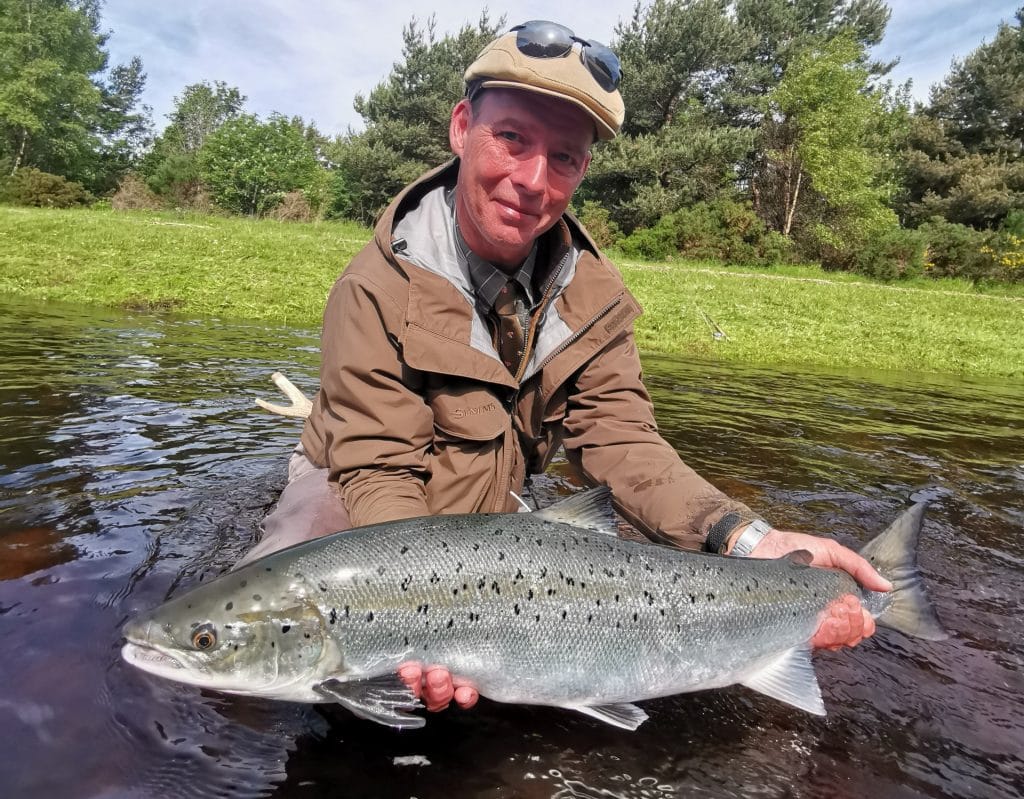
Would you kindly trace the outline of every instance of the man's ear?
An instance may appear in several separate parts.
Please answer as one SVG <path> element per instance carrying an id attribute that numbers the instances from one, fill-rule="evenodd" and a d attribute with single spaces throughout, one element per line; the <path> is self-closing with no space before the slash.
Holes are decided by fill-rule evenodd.
<path id="1" fill-rule="evenodd" d="M 449 136 L 450 148 L 455 156 L 462 157 L 468 130 L 471 122 L 472 110 L 469 99 L 463 98 L 452 110 L 449 129 Z"/>

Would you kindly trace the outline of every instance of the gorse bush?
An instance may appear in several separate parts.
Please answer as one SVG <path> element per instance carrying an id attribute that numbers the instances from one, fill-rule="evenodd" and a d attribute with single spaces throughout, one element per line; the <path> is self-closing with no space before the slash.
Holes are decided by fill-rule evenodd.
<path id="1" fill-rule="evenodd" d="M 708 203 L 702 202 L 663 216 L 654 227 L 638 229 L 620 242 L 621 249 L 627 256 L 658 260 L 679 256 L 696 259 L 719 260 L 733 264 L 762 266 L 787 261 L 791 258 L 790 242 L 784 236 L 768 229 L 749 204 L 723 199 Z"/>
<path id="2" fill-rule="evenodd" d="M 598 247 L 605 249 L 614 245 L 620 240 L 622 233 L 618 226 L 610 217 L 609 211 L 596 201 L 586 200 L 577 215 L 579 220 L 591 235 Z"/>
<path id="3" fill-rule="evenodd" d="M 924 237 L 917 231 L 894 227 L 867 239 L 855 256 L 852 268 L 859 273 L 883 280 L 890 280 L 920 276 L 924 272 L 926 247 Z"/>
<path id="4" fill-rule="evenodd" d="M 47 208 L 67 208 L 89 204 L 94 198 L 80 183 L 68 180 L 61 176 L 52 174 L 33 168 L 24 168 L 0 183 L 0 202 L 11 204 Z"/>

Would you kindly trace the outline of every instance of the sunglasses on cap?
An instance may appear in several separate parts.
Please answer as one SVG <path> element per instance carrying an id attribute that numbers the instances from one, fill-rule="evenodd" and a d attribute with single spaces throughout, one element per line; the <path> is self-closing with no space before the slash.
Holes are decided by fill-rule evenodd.
<path id="1" fill-rule="evenodd" d="M 581 45 L 580 57 L 582 62 L 597 82 L 605 91 L 612 92 L 618 88 L 621 78 L 621 67 L 618 57 L 606 46 L 596 41 L 579 38 L 569 28 L 553 22 L 541 20 L 534 20 L 512 27 L 511 32 L 517 32 L 516 47 L 524 55 L 535 58 L 557 58 L 566 57 L 577 43 Z"/>

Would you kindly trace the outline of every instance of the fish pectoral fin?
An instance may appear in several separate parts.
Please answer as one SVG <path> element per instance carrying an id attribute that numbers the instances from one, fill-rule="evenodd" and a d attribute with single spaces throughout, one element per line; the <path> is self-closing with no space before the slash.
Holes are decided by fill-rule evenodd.
<path id="1" fill-rule="evenodd" d="M 783 652 L 776 660 L 756 673 L 742 680 L 740 684 L 806 711 L 818 715 L 826 715 L 819 684 L 811 660 L 811 651 L 809 645 L 802 645 Z"/>
<path id="2" fill-rule="evenodd" d="M 422 707 L 422 703 L 397 675 L 391 674 L 370 679 L 346 681 L 332 678 L 313 686 L 314 691 L 329 700 L 339 703 L 358 717 L 396 728 L 411 729 L 425 727 L 426 721 L 423 717 L 404 712 Z"/>
<path id="3" fill-rule="evenodd" d="M 617 537 L 618 533 L 617 519 L 613 508 L 611 491 L 607 487 L 601 486 L 575 494 L 548 507 L 535 512 L 536 516 L 555 522 L 563 523 Z"/>
<path id="4" fill-rule="evenodd" d="M 588 706 L 572 706 L 571 709 L 617 727 L 634 731 L 644 722 L 648 719 L 648 715 L 637 705 L 626 703 Z"/>

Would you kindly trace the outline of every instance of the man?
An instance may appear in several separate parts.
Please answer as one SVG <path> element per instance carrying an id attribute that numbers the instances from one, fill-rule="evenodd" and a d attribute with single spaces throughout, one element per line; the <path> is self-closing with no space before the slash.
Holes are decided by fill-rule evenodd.
<path id="1" fill-rule="evenodd" d="M 641 310 L 618 274 L 566 208 L 586 173 L 594 140 L 614 138 L 624 118 L 617 59 L 610 50 L 551 22 L 534 21 L 517 27 L 488 45 L 466 72 L 467 94 L 452 110 L 449 135 L 455 159 L 405 188 L 379 220 L 373 240 L 353 261 L 332 289 L 323 320 L 321 386 L 291 465 L 291 482 L 266 523 L 266 536 L 246 561 L 300 540 L 356 526 L 430 514 L 515 511 L 527 475 L 543 471 L 561 444 L 584 482 L 610 486 L 619 512 L 652 540 L 733 555 L 774 558 L 798 549 L 811 551 L 814 565 L 842 568 L 873 591 L 890 587 L 860 556 L 830 540 L 773 529 L 747 507 L 725 496 L 690 469 L 658 434 L 631 327 Z M 410 663 L 399 673 L 435 710 L 454 699 L 465 708 L 476 702 L 476 692 L 443 669 Z M 852 595 L 835 604 L 812 642 L 819 647 L 854 645 L 874 632 L 873 621 Z"/>

